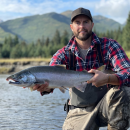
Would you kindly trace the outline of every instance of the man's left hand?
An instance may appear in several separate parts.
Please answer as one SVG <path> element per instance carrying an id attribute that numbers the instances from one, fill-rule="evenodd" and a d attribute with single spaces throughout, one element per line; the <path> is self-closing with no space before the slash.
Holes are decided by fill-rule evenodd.
<path id="1" fill-rule="evenodd" d="M 97 87 L 103 86 L 104 85 L 108 83 L 109 76 L 107 75 L 109 74 L 106 74 L 101 71 L 93 69 L 92 68 L 89 72 L 88 70 L 88 73 L 94 73 L 95 74 L 88 82 L 87 80 L 88 85 L 89 83 L 93 83 L 91 84 Z"/>

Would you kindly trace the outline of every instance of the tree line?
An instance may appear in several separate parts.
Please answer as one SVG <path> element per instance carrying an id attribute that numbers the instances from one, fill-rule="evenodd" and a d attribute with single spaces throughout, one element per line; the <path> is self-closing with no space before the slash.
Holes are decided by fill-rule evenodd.
<path id="1" fill-rule="evenodd" d="M 44 37 L 40 38 L 34 43 L 35 42 L 29 43 L 24 42 L 26 41 L 20 41 L 17 35 L 13 38 L 9 36 L 8 38 L 5 38 L 4 42 L 0 44 L 0 58 L 20 58 L 27 57 L 25 58 L 38 57 L 50 57 L 60 48 L 64 46 L 68 43 L 69 39 L 69 35 L 67 31 L 65 30 L 62 36 L 60 36 L 60 33 L 57 29 L 56 31 L 53 38 L 51 40 L 48 36 L 45 40 Z"/>
<path id="2" fill-rule="evenodd" d="M 51 40 L 48 36 L 45 40 L 44 37 L 38 39 L 34 44 L 34 42 L 30 43 L 26 43 L 25 41 L 20 41 L 17 35 L 13 38 L 9 36 L 7 39 L 6 37 L 3 43 L 0 43 L 0 58 L 16 58 L 29 57 L 27 58 L 36 57 L 51 57 L 57 50 L 61 48 L 67 44 L 71 36 L 69 34 L 66 30 L 64 32 L 61 36 L 60 33 L 57 29 L 56 31 L 53 38 Z M 120 27 L 116 30 L 108 31 L 104 33 L 100 33 L 96 30 L 95 29 L 93 30 L 99 38 L 100 37 L 105 37 L 110 38 L 115 40 L 122 46 L 125 51 L 130 51 L 130 14 L 129 12 L 128 18 L 126 24 L 123 28 Z"/>

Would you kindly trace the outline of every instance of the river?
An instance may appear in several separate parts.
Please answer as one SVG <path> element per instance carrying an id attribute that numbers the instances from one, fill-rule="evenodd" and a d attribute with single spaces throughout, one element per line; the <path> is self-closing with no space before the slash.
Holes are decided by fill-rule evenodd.
<path id="1" fill-rule="evenodd" d="M 9 83 L 5 80 L 8 75 L 0 75 L 0 101 L 0 130 L 62 130 L 62 125 L 66 116 L 66 112 L 63 110 L 63 106 L 66 101 L 69 97 L 68 92 L 64 94 L 59 91 L 61 90 L 55 89 L 53 94 L 43 96 L 42 97 L 38 91 L 34 91 L 32 92 L 27 88 L 18 87 L 7 84 Z M 105 130 L 108 128 L 100 128 L 100 130 Z"/>

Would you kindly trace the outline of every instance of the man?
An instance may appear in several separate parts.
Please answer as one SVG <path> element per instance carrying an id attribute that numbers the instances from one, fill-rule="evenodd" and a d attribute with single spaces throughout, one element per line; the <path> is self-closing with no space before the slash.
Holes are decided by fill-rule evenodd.
<path id="1" fill-rule="evenodd" d="M 130 109 L 130 102 L 129 104 L 130 95 L 128 91 L 130 91 L 128 87 L 130 86 L 130 62 L 128 58 L 122 48 L 115 40 L 104 38 L 98 38 L 92 31 L 94 25 L 92 16 L 89 10 L 82 8 L 78 8 L 72 12 L 71 18 L 71 22 L 70 27 L 74 35 L 66 46 L 56 52 L 52 58 L 50 65 L 53 66 L 59 64 L 63 64 L 67 65 L 67 69 L 75 68 L 76 71 L 81 71 L 86 70 L 90 73 L 96 74 L 89 80 L 84 93 L 80 92 L 75 88 L 69 89 L 70 95 L 70 99 L 69 106 L 70 110 L 67 116 L 63 126 L 63 130 L 97 130 L 103 126 L 108 126 L 108 130 L 126 130 L 129 126 L 130 114 L 128 114 Z M 32 88 L 41 92 L 46 92 L 50 93 L 54 90 L 47 88 L 50 83 L 46 83 L 42 86 L 37 85 Z M 97 70 L 102 64 L 106 65 L 106 68 L 118 72 L 114 74 L 107 74 Z M 70 63 L 72 60 L 74 65 L 70 67 Z M 72 54 L 74 55 L 71 59 L 70 56 Z M 107 87 L 109 89 L 107 92 Z"/>

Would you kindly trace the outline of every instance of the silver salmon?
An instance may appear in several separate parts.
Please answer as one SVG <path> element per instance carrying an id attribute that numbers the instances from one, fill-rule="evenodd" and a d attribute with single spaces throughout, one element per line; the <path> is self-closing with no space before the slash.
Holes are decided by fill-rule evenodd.
<path id="1" fill-rule="evenodd" d="M 82 72 L 70 70 L 65 69 L 65 67 L 61 66 L 37 66 L 35 67 L 31 67 L 29 68 L 16 73 L 6 78 L 8 79 L 5 80 L 9 81 L 9 84 L 17 86 L 25 87 L 29 87 L 31 88 L 36 84 L 45 84 L 43 83 L 48 82 L 49 84 L 49 88 L 58 88 L 63 92 L 65 92 L 65 88 L 69 88 L 74 87 L 81 91 L 82 92 L 84 92 L 86 87 L 87 81 L 93 77 L 95 75 L 90 73 L 89 73 L 86 71 L 80 71 Z"/>

